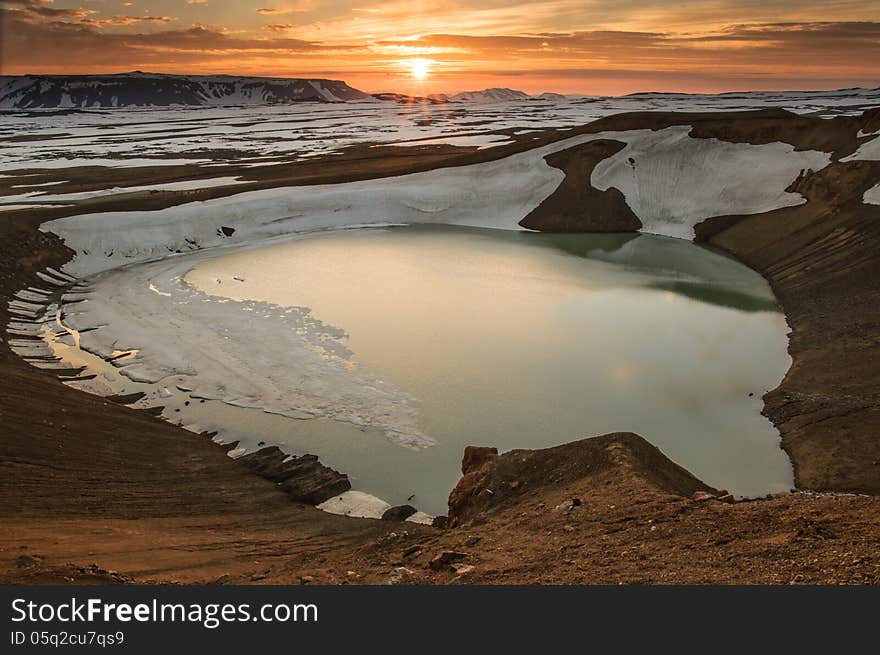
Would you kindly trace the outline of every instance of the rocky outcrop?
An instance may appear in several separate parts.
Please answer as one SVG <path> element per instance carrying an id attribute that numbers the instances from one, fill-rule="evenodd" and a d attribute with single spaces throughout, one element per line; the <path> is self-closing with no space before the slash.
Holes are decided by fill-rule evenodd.
<path id="1" fill-rule="evenodd" d="M 611 433 L 541 450 L 513 450 L 499 456 L 496 448 L 466 447 L 462 463 L 462 476 L 449 497 L 449 528 L 481 520 L 506 506 L 520 502 L 523 495 L 535 493 L 545 488 L 566 485 L 611 469 L 617 470 L 621 476 L 636 476 L 665 492 L 688 498 L 700 491 L 716 497 L 724 494 L 710 487 L 669 459 L 656 447 L 635 433 Z M 580 505 L 582 501 L 569 499 L 571 506 Z"/>
<path id="2" fill-rule="evenodd" d="M 565 178 L 556 190 L 518 223 L 524 228 L 553 232 L 627 232 L 640 230 L 642 224 L 628 205 L 620 190 L 614 187 L 600 191 L 584 181 L 590 180 L 594 168 L 598 163 L 622 150 L 626 144 L 616 141 L 602 139 L 582 144 L 547 156 L 545 160 L 548 164 L 563 171 Z"/>
<path id="3" fill-rule="evenodd" d="M 405 520 L 417 512 L 416 508 L 410 505 L 401 505 L 399 506 L 394 506 L 387 509 L 382 515 L 382 520 L 393 521 L 403 521 Z"/>
<path id="4" fill-rule="evenodd" d="M 461 468 L 463 476 L 452 490 L 448 499 L 449 511 L 445 527 L 455 527 L 465 516 L 469 515 L 469 509 L 477 504 L 480 496 L 493 493 L 488 484 L 488 479 L 494 465 L 498 458 L 497 448 L 491 447 L 466 446 L 464 453 Z"/>
<path id="5" fill-rule="evenodd" d="M 347 476 L 321 464 L 316 455 L 289 456 L 276 446 L 270 446 L 240 457 L 236 460 L 260 476 L 273 482 L 294 500 L 317 505 L 352 488 Z"/>
<path id="6" fill-rule="evenodd" d="M 364 93 L 352 88 L 340 80 L 219 76 L 189 76 L 137 72 L 109 75 L 33 75 L 0 77 L 0 108 L 19 109 L 48 108 L 106 108 L 144 106 L 175 106 L 261 105 L 306 102 L 341 102 L 369 97 Z"/>

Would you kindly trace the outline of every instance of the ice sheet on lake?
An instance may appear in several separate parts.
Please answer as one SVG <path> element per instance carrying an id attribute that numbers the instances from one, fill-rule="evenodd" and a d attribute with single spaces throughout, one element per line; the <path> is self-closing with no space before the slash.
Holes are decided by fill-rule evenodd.
<path id="1" fill-rule="evenodd" d="M 191 397 L 220 400 L 234 406 L 254 408 L 292 418 L 327 418 L 384 432 L 393 442 L 412 448 L 423 448 L 434 442 L 418 428 L 420 408 L 416 400 L 354 362 L 344 342 L 345 332 L 311 317 L 308 308 L 285 308 L 261 302 L 236 302 L 205 295 L 180 281 L 183 274 L 210 253 L 203 252 L 109 272 L 91 279 L 86 301 L 65 305 L 65 325 L 80 332 L 80 347 L 106 359 L 123 350 L 139 350 L 136 356 L 118 362 L 123 375 L 137 382 L 159 383 L 168 377 L 191 376 Z"/>

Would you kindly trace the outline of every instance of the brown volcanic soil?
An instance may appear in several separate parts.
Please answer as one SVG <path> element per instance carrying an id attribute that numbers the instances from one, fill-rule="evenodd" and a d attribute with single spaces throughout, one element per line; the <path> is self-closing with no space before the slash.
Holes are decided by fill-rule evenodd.
<path id="1" fill-rule="evenodd" d="M 794 361 L 781 386 L 765 396 L 765 413 L 781 431 L 783 448 L 792 456 L 798 486 L 802 488 L 880 494 L 880 339 L 880 206 L 861 203 L 862 193 L 880 180 L 880 161 L 835 162 L 818 173 L 807 173 L 793 187 L 807 198 L 808 204 L 755 216 L 722 218 L 705 223 L 697 235 L 731 252 L 768 278 L 793 328 L 788 349 Z"/>
<path id="2" fill-rule="evenodd" d="M 402 582 L 490 584 L 646 584 L 667 583 L 856 584 L 880 582 L 880 498 L 785 494 L 759 501 L 724 503 L 704 493 L 706 500 L 694 500 L 690 494 L 707 490 L 705 485 L 664 457 L 658 450 L 636 435 L 622 432 L 537 451 L 512 451 L 483 465 L 482 482 L 469 489 L 474 500 L 465 507 L 463 524 L 431 540 L 409 535 L 384 540 L 360 553 L 351 566 L 360 573 L 383 558 L 387 568 L 406 567 Z M 432 570 L 429 561 L 444 551 L 466 555 L 454 565 Z M 373 582 L 383 582 L 383 576 L 367 578 Z"/>
<path id="3" fill-rule="evenodd" d="M 732 504 L 689 498 L 695 491 L 712 492 L 635 435 L 613 435 L 541 451 L 516 451 L 484 463 L 482 473 L 468 476 L 453 518 L 460 526 L 444 531 L 413 525 L 335 517 L 295 502 L 227 457 L 223 448 L 143 413 L 71 389 L 13 355 L 3 342 L 0 351 L 0 582 L 236 581 L 241 582 L 387 582 L 393 568 L 401 582 L 568 583 L 591 582 L 877 582 L 880 575 L 880 501 L 875 497 L 792 495 Z M 766 412 L 780 429 L 801 487 L 880 492 L 878 394 L 880 209 L 861 203 L 862 192 L 880 179 L 880 162 L 836 162 L 818 174 L 807 173 L 793 185 L 810 200 L 807 204 L 754 216 L 712 218 L 698 229 L 700 238 L 727 249 L 766 275 L 784 306 L 793 330 L 790 349 L 795 363 L 780 388 L 768 394 Z M 361 148 L 327 160 L 260 169 L 254 187 L 341 181 L 485 160 L 581 133 L 693 123 L 694 135 L 760 143 L 779 140 L 832 151 L 836 160 L 858 147 L 857 130 L 875 124 L 879 113 L 823 120 L 770 111 L 705 115 L 646 113 L 608 117 L 577 130 L 540 135 L 533 141 L 489 150 Z M 33 282 L 36 270 L 63 264 L 70 254 L 55 238 L 36 231 L 42 221 L 84 211 L 155 208 L 248 190 L 241 185 L 199 192 L 143 194 L 80 203 L 76 207 L 10 212 L 0 222 L 0 322 L 8 321 L 5 299 Z M 617 147 L 608 142 L 558 155 L 551 162 L 567 174 L 552 203 L 561 210 L 594 196 L 573 182 L 587 177 L 603 148 Z M 610 229 L 614 221 L 631 222 L 625 203 L 609 199 L 593 217 L 568 210 L 563 228 Z M 458 574 L 447 565 L 430 568 L 429 559 L 444 551 L 463 552 Z M 582 503 L 569 511 L 552 509 L 573 497 Z M 534 227 L 561 229 L 536 217 Z"/>
<path id="4" fill-rule="evenodd" d="M 626 203 L 624 195 L 614 187 L 601 191 L 585 183 L 598 163 L 620 151 L 626 145 L 620 142 L 600 139 L 551 154 L 544 159 L 547 163 L 566 172 L 560 187 L 518 223 L 523 227 L 542 231 L 563 232 L 623 232 L 638 231 L 643 225 Z"/>

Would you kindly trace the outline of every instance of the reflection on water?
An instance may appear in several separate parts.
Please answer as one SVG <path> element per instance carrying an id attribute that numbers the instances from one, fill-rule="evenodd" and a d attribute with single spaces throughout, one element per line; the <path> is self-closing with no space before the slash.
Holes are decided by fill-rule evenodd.
<path id="1" fill-rule="evenodd" d="M 787 489 L 791 483 L 790 466 L 771 424 L 760 415 L 761 395 L 778 384 L 788 366 L 785 322 L 761 276 L 726 256 L 684 241 L 641 235 L 556 235 L 438 227 L 410 227 L 336 232 L 229 254 L 201 263 L 186 275 L 186 282 L 214 296 L 309 308 L 316 319 L 344 330 L 355 361 L 419 400 L 422 429 L 439 443 L 420 452 L 401 448 L 379 434 L 326 420 L 296 421 L 230 406 L 199 423 L 221 428 L 253 448 L 256 437 L 295 452 L 310 451 L 351 476 L 355 487 L 397 504 L 414 494 L 413 503 L 426 512 L 444 513 L 447 494 L 459 476 L 459 464 L 464 445 L 495 445 L 501 449 L 545 446 L 612 431 L 636 431 L 707 482 L 747 496 Z"/>

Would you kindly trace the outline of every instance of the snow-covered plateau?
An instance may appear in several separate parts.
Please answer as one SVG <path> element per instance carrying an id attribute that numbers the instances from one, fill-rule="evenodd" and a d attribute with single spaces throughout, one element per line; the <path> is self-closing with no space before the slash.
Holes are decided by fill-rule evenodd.
<path id="1" fill-rule="evenodd" d="M 880 105 L 880 90 L 854 89 L 842 91 L 704 95 L 648 94 L 620 97 L 559 97 L 537 96 L 494 102 L 465 101 L 434 105 L 409 105 L 366 99 L 337 104 L 312 103 L 265 105 L 108 109 L 3 111 L 0 126 L 0 173 L 49 171 L 60 176 L 65 168 L 88 166 L 119 167 L 191 165 L 205 167 L 236 165 L 257 167 L 312 158 L 364 143 L 417 145 L 420 140 L 435 144 L 500 146 L 513 134 L 521 135 L 540 130 L 575 128 L 597 119 L 627 112 L 644 111 L 712 112 L 780 108 L 800 114 L 828 117 L 859 114 L 866 108 Z"/>

